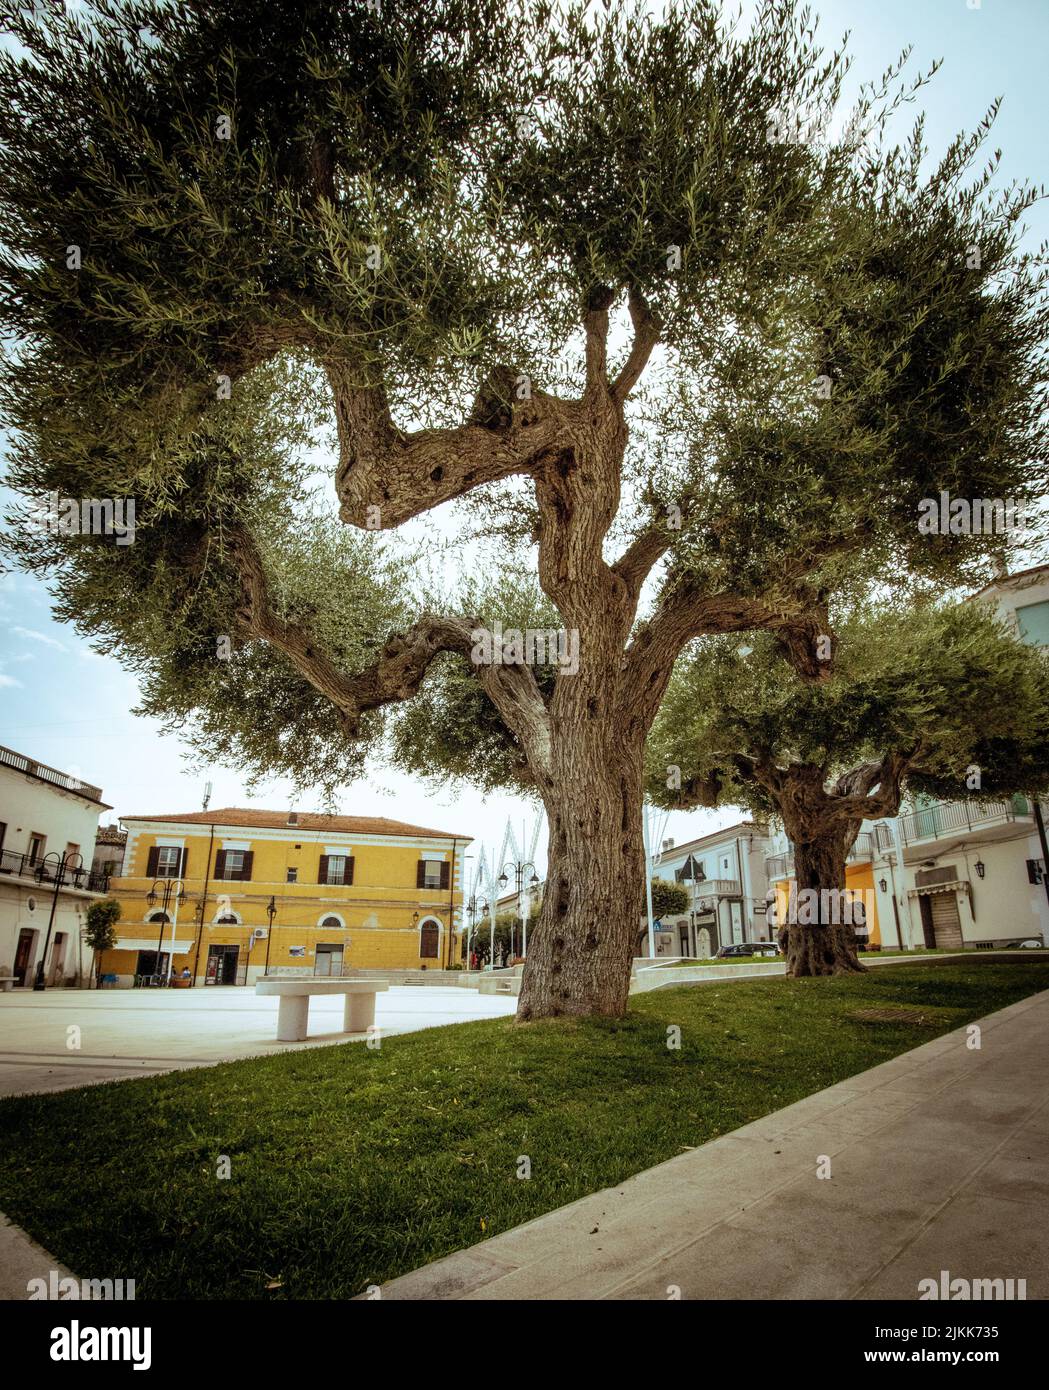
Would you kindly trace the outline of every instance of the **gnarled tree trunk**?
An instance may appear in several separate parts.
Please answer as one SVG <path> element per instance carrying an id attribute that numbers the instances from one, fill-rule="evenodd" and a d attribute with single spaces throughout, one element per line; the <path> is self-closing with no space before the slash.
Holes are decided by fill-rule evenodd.
<path id="1" fill-rule="evenodd" d="M 780 941 L 787 958 L 787 975 L 791 977 L 838 975 L 865 971 L 854 949 L 854 926 L 847 908 L 845 891 L 847 846 L 843 844 L 841 835 L 832 831 L 815 840 L 795 840 L 795 884 L 787 919 L 780 931 Z"/>
<path id="2" fill-rule="evenodd" d="M 546 800 L 549 828 L 548 875 L 538 922 L 530 933 L 517 1019 L 525 1021 L 548 1017 L 600 1014 L 616 1017 L 626 1013 L 632 961 L 636 947 L 644 884 L 642 836 L 642 749 L 623 750 L 622 732 L 607 724 L 602 728 L 588 728 L 553 739 L 552 762 L 556 772 Z"/>

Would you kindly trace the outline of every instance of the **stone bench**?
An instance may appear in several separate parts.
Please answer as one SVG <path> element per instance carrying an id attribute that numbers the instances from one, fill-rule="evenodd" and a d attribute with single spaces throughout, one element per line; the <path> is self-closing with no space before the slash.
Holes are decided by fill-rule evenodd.
<path id="1" fill-rule="evenodd" d="M 16 977 L 13 975 L 0 975 L 0 992 L 7 992 L 11 990 L 16 982 Z"/>
<path id="2" fill-rule="evenodd" d="M 311 995 L 345 994 L 343 1032 L 362 1033 L 374 1024 L 376 993 L 389 989 L 388 982 L 341 979 L 300 979 L 264 978 L 256 981 L 256 995 L 279 996 L 277 1039 L 281 1041 L 303 1041 L 307 1036 L 309 1001 Z"/>

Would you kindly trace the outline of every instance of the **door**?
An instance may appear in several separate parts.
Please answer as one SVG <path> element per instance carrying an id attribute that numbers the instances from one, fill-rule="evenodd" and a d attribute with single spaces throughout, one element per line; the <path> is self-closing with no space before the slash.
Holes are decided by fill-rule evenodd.
<path id="1" fill-rule="evenodd" d="M 737 901 L 731 901 L 729 905 L 731 926 L 731 935 L 733 943 L 742 943 L 744 939 L 742 911 L 742 905 Z"/>
<path id="2" fill-rule="evenodd" d="M 936 947 L 943 949 L 962 949 L 963 943 L 956 893 L 952 891 L 931 894 L 931 913 Z"/>
<path id="3" fill-rule="evenodd" d="M 315 967 L 315 977 L 340 977 L 342 973 L 343 959 L 343 947 L 341 943 L 332 944 L 318 943 L 316 948 Z"/>
<path id="4" fill-rule="evenodd" d="M 420 959 L 437 959 L 439 947 L 439 928 L 437 923 L 433 921 L 428 921 L 422 924 L 420 931 Z"/>
<path id="5" fill-rule="evenodd" d="M 67 933 L 60 932 L 55 935 L 52 947 L 49 984 L 54 985 L 59 984 L 63 977 L 67 938 Z"/>
<path id="6" fill-rule="evenodd" d="M 934 949 L 936 944 L 933 922 L 931 901 L 929 895 L 923 895 L 919 900 L 924 944 L 927 949 Z"/>
<path id="7" fill-rule="evenodd" d="M 205 985 L 235 985 L 237 981 L 237 971 L 239 947 L 234 945 L 211 945 L 209 949 L 205 975 Z"/>
<path id="8" fill-rule="evenodd" d="M 679 933 L 680 955 L 687 958 L 690 955 L 688 925 L 683 923 L 679 925 Z"/>
<path id="9" fill-rule="evenodd" d="M 168 971 L 168 952 L 159 953 L 154 950 L 139 950 L 136 968 L 136 984 L 151 985 L 158 979 L 166 980 Z"/>
<path id="10" fill-rule="evenodd" d="M 36 932 L 31 929 L 21 929 L 19 933 L 13 972 L 19 985 L 24 987 L 32 952 L 33 942 Z"/>

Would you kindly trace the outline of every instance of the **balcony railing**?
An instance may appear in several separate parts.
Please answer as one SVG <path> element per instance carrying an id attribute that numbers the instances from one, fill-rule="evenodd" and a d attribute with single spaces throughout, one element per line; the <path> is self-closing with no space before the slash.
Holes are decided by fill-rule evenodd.
<path id="1" fill-rule="evenodd" d="M 981 804 L 965 801 L 937 803 L 900 818 L 901 835 L 905 844 L 912 844 L 963 831 L 972 831 L 993 825 L 1032 819 L 1033 813 L 1029 802 L 1022 795 L 1011 799 L 992 800 Z"/>
<path id="2" fill-rule="evenodd" d="M 102 789 L 51 767 L 40 763 L 5 747 L 0 746 L 0 763 L 39 779 L 81 794 L 91 800 L 101 801 Z"/>
<path id="3" fill-rule="evenodd" d="M 870 832 L 860 832 L 848 854 L 847 861 L 852 862 L 870 860 L 874 853 L 874 835 Z"/>
<path id="4" fill-rule="evenodd" d="M 4 850 L 0 855 L 0 874 L 31 879 L 41 887 L 54 887 L 56 868 L 54 861 L 46 862 L 42 859 L 32 860 L 29 855 Z M 67 867 L 64 872 L 62 886 L 90 892 L 103 893 L 108 892 L 109 878 L 107 874 L 87 869 L 71 869 Z"/>
<path id="5" fill-rule="evenodd" d="M 766 857 L 765 864 L 766 874 L 769 879 L 779 879 L 786 878 L 792 875 L 794 871 L 794 863 L 793 854 L 779 854 Z"/>
<path id="6" fill-rule="evenodd" d="M 739 897 L 741 893 L 741 886 L 737 880 L 710 879 L 696 880 L 695 887 L 695 895 L 698 899 L 724 897 Z"/>

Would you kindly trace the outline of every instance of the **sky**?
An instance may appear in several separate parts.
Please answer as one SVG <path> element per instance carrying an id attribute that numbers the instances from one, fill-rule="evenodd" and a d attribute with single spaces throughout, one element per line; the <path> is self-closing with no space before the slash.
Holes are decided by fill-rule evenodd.
<path id="1" fill-rule="evenodd" d="M 218 764 L 204 765 L 186 754 L 176 737 L 161 735 L 154 723 L 128 712 L 137 701 L 136 683 L 112 658 L 95 653 L 71 628 L 52 621 L 45 587 L 27 575 L 0 575 L 0 744 L 103 787 L 104 800 L 115 808 L 101 818 L 200 810 L 207 782 L 212 783 L 211 808 L 252 805 L 280 811 L 291 807 L 290 786 L 275 780 L 249 794 L 238 774 Z M 908 70 L 915 74 L 940 57 L 945 65 L 906 117 L 925 111 L 928 141 L 934 151 L 944 148 L 960 129 L 972 129 L 996 96 L 1005 98 L 990 145 L 1003 150 L 1002 178 L 1049 184 L 1046 132 L 1049 112 L 1045 66 L 1049 53 L 1049 0 L 826 0 L 814 0 L 824 44 L 831 47 L 846 29 L 851 30 L 855 82 L 880 76 L 908 43 L 915 47 Z M 384 816 L 474 837 L 473 856 L 484 843 L 490 855 L 498 851 L 508 820 L 529 846 L 538 812 L 530 803 L 504 796 L 487 797 L 462 785 L 436 790 L 408 776 L 376 768 L 372 776 L 347 788 L 337 808 L 345 814 Z M 743 818 L 729 810 L 658 816 L 651 829 L 653 844 L 669 836 L 680 842 Z M 1030 249 L 1049 236 L 1049 209 L 1042 203 L 1028 214 Z M 536 860 L 541 875 L 545 866 L 545 827 L 541 825 Z M 321 809 L 300 797 L 296 810 Z"/>

